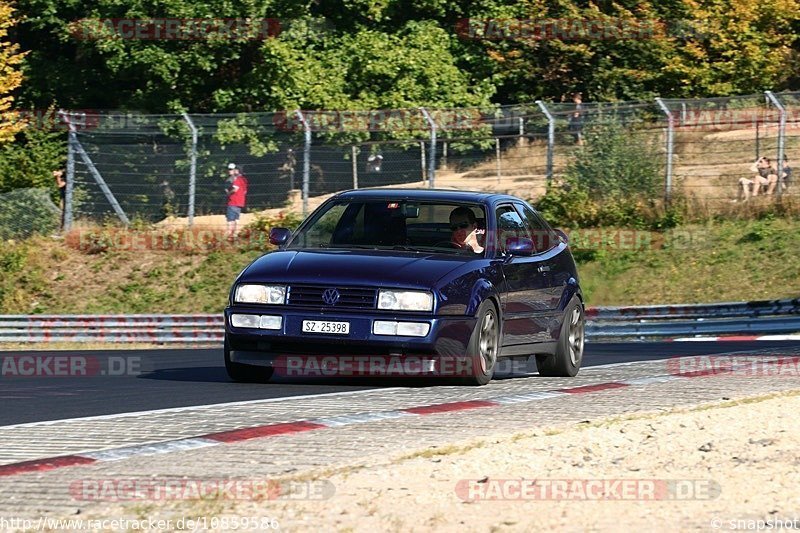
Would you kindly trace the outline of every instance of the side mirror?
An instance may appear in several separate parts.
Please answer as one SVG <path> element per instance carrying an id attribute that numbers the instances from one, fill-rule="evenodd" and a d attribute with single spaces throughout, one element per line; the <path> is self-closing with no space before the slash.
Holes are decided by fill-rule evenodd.
<path id="1" fill-rule="evenodd" d="M 562 230 L 560 229 L 556 229 L 554 230 L 556 234 L 565 244 L 569 244 L 569 239 L 568 235 Z"/>
<path id="2" fill-rule="evenodd" d="M 278 246 L 282 246 L 286 244 L 291 236 L 291 231 L 286 228 L 275 227 L 277 228 L 271 228 L 269 234 L 269 243 Z"/>
<path id="3" fill-rule="evenodd" d="M 534 252 L 534 245 L 531 239 L 524 237 L 514 239 L 510 239 L 507 245 L 507 254 L 519 256 L 531 256 Z"/>

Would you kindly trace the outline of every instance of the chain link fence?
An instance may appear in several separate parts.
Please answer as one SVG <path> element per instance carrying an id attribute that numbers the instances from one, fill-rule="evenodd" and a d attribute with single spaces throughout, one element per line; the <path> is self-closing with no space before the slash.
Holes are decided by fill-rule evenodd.
<path id="1" fill-rule="evenodd" d="M 110 219 L 129 224 L 139 221 L 181 225 L 224 225 L 227 165 L 235 162 L 249 181 L 245 222 L 256 213 L 275 208 L 308 212 L 332 193 L 351 188 L 396 186 L 450 188 L 505 192 L 536 200 L 552 182 L 559 182 L 591 135 L 613 124 L 631 138 L 651 142 L 664 168 L 663 198 L 681 195 L 712 207 L 742 200 L 742 179 L 753 179 L 752 165 L 759 157 L 768 156 L 780 177 L 772 192 L 777 196 L 798 193 L 791 176 L 792 160 L 800 148 L 800 93 L 763 94 L 722 98 L 604 103 L 571 102 L 455 109 L 412 109 L 357 111 L 298 111 L 267 113 L 166 115 L 62 113 L 68 128 L 66 227 L 82 219 L 96 222 Z"/>

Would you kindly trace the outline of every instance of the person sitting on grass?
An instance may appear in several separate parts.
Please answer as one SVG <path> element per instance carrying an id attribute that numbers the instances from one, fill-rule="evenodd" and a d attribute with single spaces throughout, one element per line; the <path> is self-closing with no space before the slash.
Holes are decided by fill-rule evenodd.
<path id="1" fill-rule="evenodd" d="M 757 197 L 762 186 L 767 186 L 766 195 L 772 195 L 778 182 L 777 171 L 774 166 L 768 158 L 761 156 L 750 168 L 751 172 L 755 172 L 753 179 L 741 178 L 739 181 L 740 188 L 738 198 L 747 201 L 751 195 L 751 187 L 753 197 Z"/>

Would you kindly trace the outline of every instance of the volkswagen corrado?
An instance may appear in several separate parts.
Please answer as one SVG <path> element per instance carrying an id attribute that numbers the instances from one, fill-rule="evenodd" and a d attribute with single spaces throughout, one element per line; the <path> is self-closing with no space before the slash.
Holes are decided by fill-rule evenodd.
<path id="1" fill-rule="evenodd" d="M 526 201 L 507 195 L 460 191 L 367 189 L 340 193 L 322 204 L 293 232 L 284 228 L 272 228 L 268 239 L 279 249 L 258 258 L 242 271 L 233 283 L 225 313 L 224 359 L 228 374 L 235 381 L 265 381 L 294 358 L 313 357 L 330 367 L 350 368 L 369 357 L 391 358 L 426 375 L 451 375 L 461 382 L 482 385 L 491 381 L 501 357 L 535 357 L 540 376 L 576 376 L 581 364 L 584 345 L 584 305 L 577 270 L 564 233 L 553 229 Z"/>

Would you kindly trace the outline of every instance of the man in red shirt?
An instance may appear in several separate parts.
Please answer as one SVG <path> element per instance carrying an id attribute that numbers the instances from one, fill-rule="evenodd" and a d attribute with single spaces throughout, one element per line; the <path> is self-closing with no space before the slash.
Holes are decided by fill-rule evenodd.
<path id="1" fill-rule="evenodd" d="M 226 181 L 226 193 L 228 197 L 226 214 L 228 237 L 232 241 L 235 236 L 237 225 L 241 212 L 245 205 L 248 183 L 246 178 L 234 163 L 229 163 L 228 168 L 229 177 Z"/>

